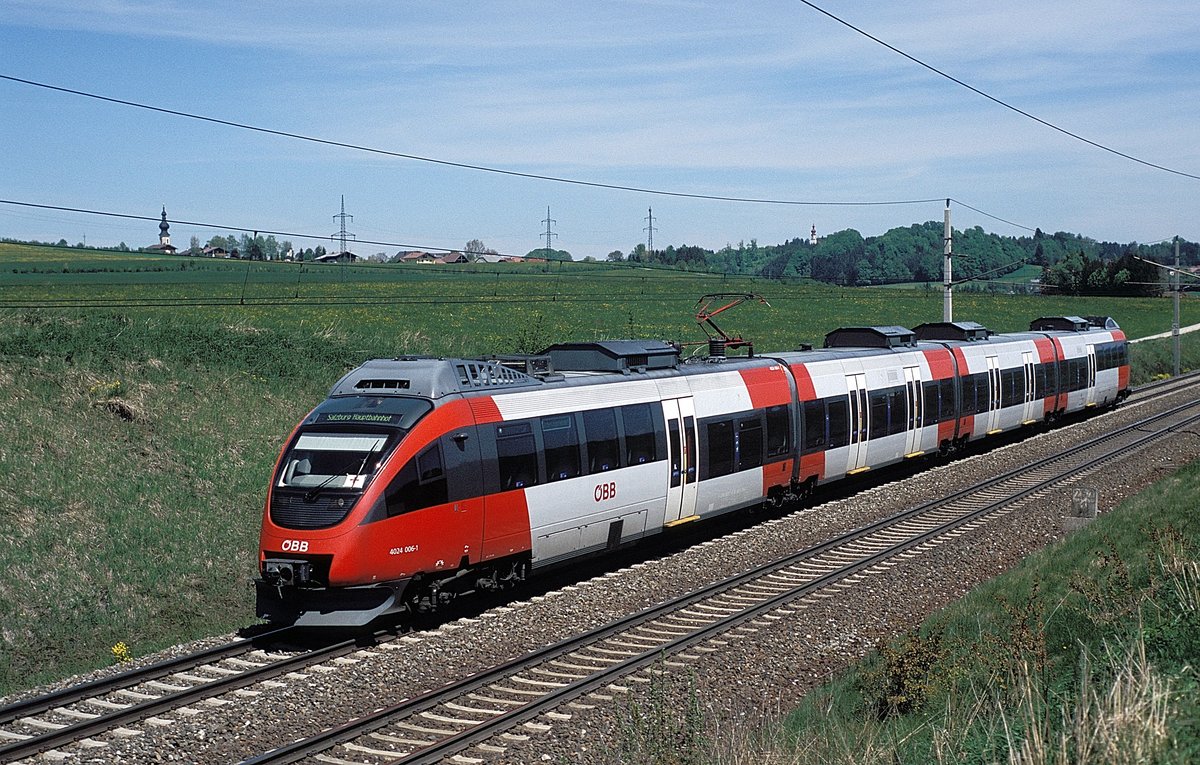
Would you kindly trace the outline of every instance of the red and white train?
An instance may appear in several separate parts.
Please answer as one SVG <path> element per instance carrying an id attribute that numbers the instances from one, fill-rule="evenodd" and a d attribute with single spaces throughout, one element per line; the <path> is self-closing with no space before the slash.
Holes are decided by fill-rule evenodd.
<path id="1" fill-rule="evenodd" d="M 554 345 L 538 356 L 483 360 L 407 358 L 368 361 L 339 380 L 328 395 L 295 429 L 281 453 L 268 494 L 261 532 L 257 614 L 273 622 L 307 625 L 358 625 L 390 611 L 431 609 L 465 591 L 505 587 L 544 567 L 621 547 L 688 522 L 803 494 L 814 486 L 1087 409 L 1115 404 L 1128 394 L 1129 366 L 1124 332 L 1109 318 L 1050 317 L 1034 321 L 1028 333 L 995 335 L 974 322 L 843 329 L 828 334 L 824 349 L 680 362 L 679 347 L 659 341 L 616 341 Z"/>

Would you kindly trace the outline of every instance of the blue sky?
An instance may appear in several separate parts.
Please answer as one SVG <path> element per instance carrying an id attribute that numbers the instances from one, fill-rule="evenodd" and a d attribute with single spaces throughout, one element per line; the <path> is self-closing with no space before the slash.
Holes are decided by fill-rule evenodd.
<path id="1" fill-rule="evenodd" d="M 1019 236 L 1025 227 L 1072 231 L 1109 241 L 1152 241 L 1178 234 L 1197 241 L 1199 181 L 1138 165 L 1036 124 L 928 71 L 797 2 L 693 2 L 666 0 L 592 3 L 516 2 L 195 2 L 180 0 L 0 0 L 0 74 L 257 126 L 442 160 L 601 183 L 699 194 L 837 203 L 953 198 L 1020 226 L 1003 223 L 955 204 L 953 224 Z M 763 245 L 852 227 L 868 235 L 942 216 L 942 204 L 784 206 L 682 199 L 516 178 L 324 146 L 141 110 L 0 80 L 0 199 L 155 216 L 163 204 L 174 219 L 328 237 L 342 194 L 357 237 L 419 248 L 459 248 L 475 237 L 501 252 L 522 254 L 538 246 L 548 205 L 555 220 L 556 244 L 581 259 L 644 243 L 647 209 L 654 207 L 656 246 L 694 244 L 711 248 L 754 239 Z M 956 3 L 827 0 L 820 6 L 935 67 L 1049 122 L 1141 159 L 1200 176 L 1200 12 L 1177 0 Z M 156 224 L 0 205 L 0 236 L 142 246 L 156 242 Z M 223 232 L 174 224 L 175 244 Z M 359 254 L 400 248 L 363 244 Z"/>

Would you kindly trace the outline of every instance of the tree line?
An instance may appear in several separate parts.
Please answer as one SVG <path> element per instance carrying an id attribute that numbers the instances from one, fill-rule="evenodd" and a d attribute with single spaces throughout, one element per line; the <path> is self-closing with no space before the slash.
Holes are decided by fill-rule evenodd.
<path id="1" fill-rule="evenodd" d="M 614 251 L 608 255 L 608 261 L 652 264 L 680 269 L 749 274 L 774 279 L 804 278 L 850 286 L 942 281 L 944 223 L 931 221 L 895 228 L 879 236 L 864 237 L 856 230 L 848 229 L 825 236 L 814 245 L 808 238 L 795 238 L 781 244 L 761 246 L 755 239 L 713 250 L 687 245 L 650 251 L 640 243 L 626 253 Z M 1041 288 L 1067 294 L 1157 294 L 1165 283 L 1164 271 L 1139 259 L 1173 264 L 1173 243 L 1148 244 L 1103 242 L 1070 232 L 1045 233 L 1037 228 L 1031 236 L 1000 236 L 976 227 L 953 231 L 953 276 L 956 282 L 963 280 L 986 282 L 1003 277 L 1027 265 L 1042 266 Z M 1200 248 L 1196 243 L 1181 241 L 1181 262 L 1185 267 L 1200 264 Z"/>

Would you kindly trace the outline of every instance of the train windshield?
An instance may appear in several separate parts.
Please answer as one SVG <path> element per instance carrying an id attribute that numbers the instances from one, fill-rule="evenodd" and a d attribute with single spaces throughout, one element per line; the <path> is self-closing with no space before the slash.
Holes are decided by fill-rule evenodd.
<path id="1" fill-rule="evenodd" d="M 324 490 L 362 490 L 390 451 L 418 421 L 432 409 L 432 403 L 425 399 L 389 396 L 343 396 L 329 398 L 315 409 L 305 420 L 299 436 L 281 463 L 276 486 L 304 490 L 313 498 Z"/>
<path id="2" fill-rule="evenodd" d="M 311 490 L 336 489 L 362 489 L 381 461 L 390 437 L 386 434 L 341 432 L 333 433 L 318 433 L 310 432 L 301 434 L 284 461 L 277 485 L 281 487 L 300 488 Z"/>

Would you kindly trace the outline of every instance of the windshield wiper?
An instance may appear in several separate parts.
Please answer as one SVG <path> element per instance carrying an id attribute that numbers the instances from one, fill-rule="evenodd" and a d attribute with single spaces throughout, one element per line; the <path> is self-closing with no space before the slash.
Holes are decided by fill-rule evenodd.
<path id="1" fill-rule="evenodd" d="M 306 503 L 311 503 L 315 501 L 323 490 L 332 482 L 337 478 L 352 475 L 344 472 L 355 464 L 355 460 L 352 460 L 343 467 L 329 476 L 319 484 L 306 492 L 303 498 Z M 371 448 L 359 463 L 359 467 L 356 475 L 362 475 L 364 469 L 367 463 L 374 454 L 379 451 L 380 442 Z"/>

